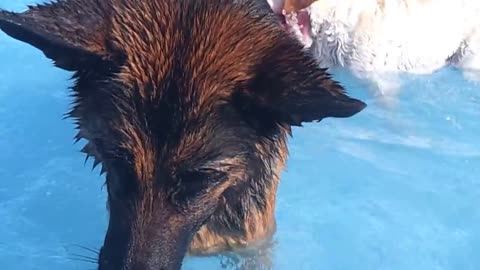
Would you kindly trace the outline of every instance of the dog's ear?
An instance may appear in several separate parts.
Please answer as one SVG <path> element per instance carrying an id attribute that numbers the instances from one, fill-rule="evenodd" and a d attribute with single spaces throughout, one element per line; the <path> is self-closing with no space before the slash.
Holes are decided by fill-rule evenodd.
<path id="1" fill-rule="evenodd" d="M 361 101 L 348 96 L 341 85 L 332 79 L 325 69 L 321 69 L 313 56 L 303 50 L 302 46 L 292 38 L 283 36 L 284 38 L 277 39 L 273 48 L 261 61 L 255 71 L 255 77 L 243 89 L 236 92 L 233 97 L 234 103 L 251 122 L 256 124 L 260 127 L 268 127 L 275 123 L 279 123 L 296 126 L 301 126 L 303 122 L 319 121 L 328 117 L 344 118 L 353 116 L 365 108 L 366 104 Z"/>
<path id="2" fill-rule="evenodd" d="M 16 13 L 0 10 L 0 29 L 10 36 L 16 39 L 29 44 L 39 49 L 49 58 L 53 60 L 56 66 L 66 70 L 73 71 L 97 64 L 106 57 L 105 38 L 107 24 L 105 22 L 107 16 L 104 8 L 100 5 L 102 1 L 88 0 L 69 0 L 54 3 L 36 6 L 29 6 L 28 10 L 22 13 Z"/>

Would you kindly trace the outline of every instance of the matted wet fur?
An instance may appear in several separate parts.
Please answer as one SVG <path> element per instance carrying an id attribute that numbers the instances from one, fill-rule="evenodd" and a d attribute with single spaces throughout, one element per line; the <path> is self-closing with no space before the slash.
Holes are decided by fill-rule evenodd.
<path id="1" fill-rule="evenodd" d="M 73 87 L 74 103 L 69 116 L 75 119 L 79 130 L 77 139 L 87 139 L 84 153 L 95 158 L 95 164 L 101 163 L 106 176 L 110 217 L 108 229 L 98 262 L 100 270 L 114 270 L 179 269 L 186 253 L 202 254 L 243 246 L 270 238 L 275 229 L 274 207 L 279 177 L 288 154 L 286 142 L 291 126 L 330 117 L 350 117 L 363 109 L 365 104 L 346 95 L 342 87 L 318 66 L 312 56 L 302 50 L 302 45 L 283 30 L 266 1 L 198 0 L 68 0 L 32 7 L 24 13 L 0 12 L 0 28 L 9 35 L 38 48 L 60 68 L 74 72 L 75 83 Z"/>

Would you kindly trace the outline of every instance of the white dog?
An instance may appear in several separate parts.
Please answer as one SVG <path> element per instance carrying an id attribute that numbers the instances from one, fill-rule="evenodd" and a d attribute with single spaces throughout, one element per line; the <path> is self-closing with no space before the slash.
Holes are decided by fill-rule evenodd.
<path id="1" fill-rule="evenodd" d="M 429 74 L 447 65 L 452 65 L 462 69 L 470 77 L 480 74 L 480 0 L 268 0 L 275 12 L 283 12 L 288 26 L 318 58 L 322 66 L 326 68 L 337 66 L 345 67 L 358 77 L 372 82 L 381 95 L 393 95 L 398 86 L 391 76 L 403 72 L 418 74 Z"/>

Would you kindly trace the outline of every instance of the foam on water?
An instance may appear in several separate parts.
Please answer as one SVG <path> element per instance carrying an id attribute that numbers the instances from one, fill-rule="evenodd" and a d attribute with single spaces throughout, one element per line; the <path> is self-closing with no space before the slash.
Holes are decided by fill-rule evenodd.
<path id="1" fill-rule="evenodd" d="M 294 130 L 294 138 L 289 141 L 291 155 L 279 189 L 277 208 L 278 229 L 272 244 L 258 250 L 245 251 L 242 258 L 228 254 L 219 257 L 186 259 L 184 270 L 219 269 L 262 269 L 270 267 L 276 270 L 305 269 L 458 270 L 480 270 L 480 207 L 480 85 L 465 81 L 458 71 L 446 69 L 429 76 L 409 76 L 404 79 L 396 106 L 388 109 L 378 104 L 362 83 L 341 72 L 336 73 L 335 78 L 341 81 L 353 95 L 368 101 L 369 108 L 350 119 L 329 119 Z M 69 105 L 68 88 L 70 74 L 53 67 L 43 54 L 31 47 L 0 34 L 0 157 L 0 268 L 9 270 L 40 269 L 62 270 L 91 269 L 94 265 L 69 259 L 73 254 L 94 255 L 73 245 L 78 244 L 95 248 L 101 245 L 106 228 L 107 216 L 103 178 L 90 170 L 91 162 L 82 167 L 84 156 L 79 152 L 84 142 L 73 145 L 74 128 L 70 120 L 61 120 Z M 20 11 L 34 0 L 2 0 L 0 7 Z"/>

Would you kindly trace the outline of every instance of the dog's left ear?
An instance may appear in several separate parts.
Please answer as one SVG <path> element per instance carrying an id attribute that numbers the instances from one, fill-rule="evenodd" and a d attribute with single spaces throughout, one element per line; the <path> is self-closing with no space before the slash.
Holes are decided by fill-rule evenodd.
<path id="1" fill-rule="evenodd" d="M 341 85 L 332 79 L 325 69 L 321 69 L 313 56 L 303 50 L 301 45 L 290 38 L 277 39 L 275 46 L 256 68 L 254 79 L 241 91 L 237 92 L 234 96 L 234 102 L 250 120 L 255 122 L 259 127 L 266 126 L 271 126 L 272 122 L 280 123 L 295 126 L 301 126 L 303 122 L 319 121 L 327 117 L 344 118 L 353 116 L 365 108 L 366 103 L 348 96 Z"/>
<path id="2" fill-rule="evenodd" d="M 65 70 L 74 71 L 100 63 L 106 57 L 105 36 L 108 32 L 106 28 L 108 18 L 104 11 L 102 1 L 83 0 L 70 0 L 68 1 L 62 1 L 36 6 L 30 6 L 28 10 L 22 13 L 16 13 L 0 10 L 0 29 L 10 36 L 16 39 L 29 44 L 42 51 L 46 56 L 54 61 L 55 65 Z"/>

